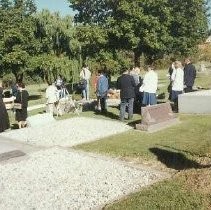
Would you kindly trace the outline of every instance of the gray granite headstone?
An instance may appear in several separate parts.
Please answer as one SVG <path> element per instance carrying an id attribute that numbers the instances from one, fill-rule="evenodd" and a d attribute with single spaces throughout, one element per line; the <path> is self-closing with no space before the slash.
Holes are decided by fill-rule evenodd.
<path id="1" fill-rule="evenodd" d="M 144 131 L 154 132 L 165 128 L 178 123 L 179 121 L 175 114 L 173 113 L 171 108 L 170 103 L 161 103 L 163 104 L 151 105 L 153 106 L 142 107 L 141 110 L 142 120 L 140 124 L 136 124 L 136 129 Z"/>
<path id="2" fill-rule="evenodd" d="M 188 93 L 183 94 L 179 95 L 178 100 L 178 105 L 179 113 L 194 114 L 211 114 L 211 90 L 202 90 L 204 91 L 199 91 Z"/>

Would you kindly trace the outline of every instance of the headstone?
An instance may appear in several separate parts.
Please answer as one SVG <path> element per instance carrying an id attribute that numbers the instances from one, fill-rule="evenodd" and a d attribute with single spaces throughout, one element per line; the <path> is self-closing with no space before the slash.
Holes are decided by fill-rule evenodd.
<path id="1" fill-rule="evenodd" d="M 178 105 L 179 113 L 192 114 L 211 114 L 211 90 L 202 90 L 204 91 L 199 91 L 188 93 L 183 94 L 179 95 L 178 100 Z"/>
<path id="2" fill-rule="evenodd" d="M 48 113 L 43 113 L 45 114 L 38 114 L 27 118 L 27 123 L 28 127 L 37 127 L 45 125 L 51 123 L 56 122 L 56 121 L 52 115 Z"/>
<path id="3" fill-rule="evenodd" d="M 25 153 L 16 148 L 5 143 L 0 142 L 0 161 L 4 161 L 12 158 L 23 156 L 25 155 Z"/>
<path id="4" fill-rule="evenodd" d="M 142 107 L 141 110 L 142 120 L 140 124 L 136 124 L 136 129 L 144 131 L 154 132 L 165 128 L 178 123 L 179 121 L 175 114 L 173 113 L 171 108 L 170 103 L 161 103 L 163 104 L 151 105 L 153 106 Z"/>

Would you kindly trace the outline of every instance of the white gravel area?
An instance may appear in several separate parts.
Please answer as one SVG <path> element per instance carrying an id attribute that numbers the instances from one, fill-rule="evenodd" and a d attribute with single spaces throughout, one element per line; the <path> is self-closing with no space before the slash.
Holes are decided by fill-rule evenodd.
<path id="1" fill-rule="evenodd" d="M 103 205 L 119 197 L 127 194 L 144 186 L 151 184 L 162 177 L 162 175 L 145 167 L 141 168 L 136 168 L 119 161 L 110 159 L 96 157 L 73 151 L 69 151 L 58 148 L 50 148 L 52 149 L 45 150 L 30 154 L 29 158 L 20 162 L 3 165 L 0 166 L 0 209 L 5 210 L 33 210 L 37 209 L 42 210 L 64 210 L 68 209 L 72 210 L 87 209 L 93 209 Z"/>
<path id="2" fill-rule="evenodd" d="M 108 136 L 116 134 L 127 131 L 132 128 L 122 123 L 117 121 L 97 119 L 92 118 L 78 117 L 54 122 L 43 125 L 39 127 L 31 127 L 2 133 L 0 136 L 7 137 L 18 141 L 27 142 L 34 145 L 41 146 L 74 146 L 83 143 L 94 141 L 102 138 Z"/>

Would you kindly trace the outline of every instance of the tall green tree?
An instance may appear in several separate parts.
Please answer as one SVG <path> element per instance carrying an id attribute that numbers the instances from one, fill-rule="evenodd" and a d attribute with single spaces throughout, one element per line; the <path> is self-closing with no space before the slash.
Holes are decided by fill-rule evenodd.
<path id="1" fill-rule="evenodd" d="M 169 4 L 172 9 L 172 13 L 171 14 L 173 18 L 171 22 L 170 33 L 173 38 L 171 45 L 172 52 L 178 54 L 178 53 L 186 55 L 193 53 L 197 48 L 198 44 L 199 44 L 207 38 L 208 34 L 208 17 L 209 13 L 208 8 L 208 1 L 202 0 L 179 0 L 175 2 L 174 0 L 169 0 Z"/>
<path id="2" fill-rule="evenodd" d="M 35 16 L 36 22 L 36 36 L 40 41 L 42 45 L 42 48 L 43 52 L 48 53 L 53 53 L 60 57 L 61 54 L 65 54 L 69 55 L 73 52 L 71 43 L 74 31 L 72 17 L 69 16 L 63 17 L 60 16 L 59 13 L 51 13 L 47 10 L 43 10 L 43 11 L 39 13 Z"/>
<path id="3" fill-rule="evenodd" d="M 108 44 L 109 48 L 130 50 L 134 52 L 135 63 L 138 63 L 139 57 L 142 53 L 151 60 L 161 57 L 165 54 L 167 54 L 175 52 L 183 54 L 191 52 L 198 42 L 203 39 L 207 30 L 207 17 L 206 4 L 205 0 L 181 0 L 177 1 L 173 0 L 136 0 L 132 1 L 128 0 L 105 0 L 101 1 L 95 0 L 91 0 L 88 2 L 84 0 L 69 0 L 71 7 L 79 12 L 75 15 L 75 20 L 81 24 L 85 25 L 97 25 L 107 32 L 109 36 Z"/>
<path id="4" fill-rule="evenodd" d="M 34 24 L 32 15 L 34 11 L 34 6 L 31 11 L 28 6 L 33 2 L 30 0 L 24 0 L 22 1 L 1 1 L 2 5 L 0 5 L 0 25 L 1 29 L 0 36 L 0 41 L 1 45 L 0 52 L 1 58 L 0 63 L 0 67 L 3 73 L 10 72 L 14 74 L 17 81 L 23 80 L 23 76 L 29 57 L 34 54 L 36 50 L 35 47 L 36 45 L 34 37 Z"/>

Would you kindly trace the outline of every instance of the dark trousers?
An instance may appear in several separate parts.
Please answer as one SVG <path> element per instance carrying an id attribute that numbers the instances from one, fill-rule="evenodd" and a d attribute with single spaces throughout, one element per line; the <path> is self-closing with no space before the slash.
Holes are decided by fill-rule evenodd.
<path id="1" fill-rule="evenodd" d="M 125 98 L 121 99 L 120 110 L 120 120 L 123 121 L 125 116 L 126 108 L 128 105 L 128 119 L 132 119 L 133 115 L 133 110 L 134 98 L 124 99 Z"/>
<path id="2" fill-rule="evenodd" d="M 185 93 L 192 92 L 193 90 L 192 91 L 192 86 L 188 86 L 184 89 Z"/>
<path id="3" fill-rule="evenodd" d="M 104 113 L 107 112 L 107 103 L 106 102 L 107 96 L 103 96 L 105 97 L 100 97 L 101 113 L 102 112 Z"/>
<path id="4" fill-rule="evenodd" d="M 178 97 L 181 93 L 182 95 L 182 91 L 176 91 L 172 90 L 171 98 L 172 97 L 171 99 L 174 103 L 174 110 L 177 111 L 178 111 Z"/>

